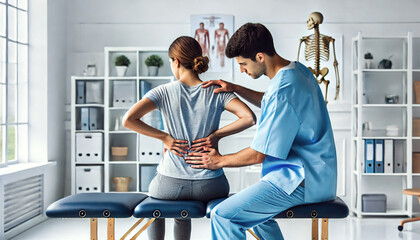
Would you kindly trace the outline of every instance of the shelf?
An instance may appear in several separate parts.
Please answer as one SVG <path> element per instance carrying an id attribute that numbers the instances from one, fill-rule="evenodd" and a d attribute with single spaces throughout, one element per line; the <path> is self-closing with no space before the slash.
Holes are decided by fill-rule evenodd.
<path id="1" fill-rule="evenodd" d="M 139 79 L 144 80 L 172 80 L 173 77 L 169 76 L 139 76 Z"/>
<path id="2" fill-rule="evenodd" d="M 386 130 L 371 130 L 367 131 L 364 131 L 362 134 L 362 139 L 400 139 L 405 140 L 409 138 L 406 136 L 387 136 L 386 134 Z"/>
<path id="3" fill-rule="evenodd" d="M 104 105 L 105 104 L 75 104 L 75 107 L 102 107 L 103 109 Z"/>
<path id="4" fill-rule="evenodd" d="M 109 161 L 109 164 L 136 164 L 139 162 L 133 161 L 125 160 L 127 161 Z"/>
<path id="5" fill-rule="evenodd" d="M 137 133 L 131 130 L 122 130 L 118 131 L 109 131 L 109 134 L 137 134 Z"/>
<path id="6" fill-rule="evenodd" d="M 103 76 L 74 76 L 74 77 L 76 80 L 77 81 L 81 80 L 86 81 L 92 80 L 95 81 L 99 80 L 103 80 L 106 78 Z"/>
<path id="7" fill-rule="evenodd" d="M 111 76 L 107 78 L 109 78 L 109 80 L 112 80 L 116 81 L 123 80 L 121 81 L 125 80 L 137 80 L 137 77 L 135 76 L 125 76 L 121 77 Z"/>
<path id="8" fill-rule="evenodd" d="M 105 163 L 103 162 L 75 162 L 76 165 L 102 165 Z"/>
<path id="9" fill-rule="evenodd" d="M 414 86 L 412 81 L 414 77 L 413 64 L 413 46 L 411 32 L 404 36 L 374 36 L 366 37 L 359 33 L 352 43 L 352 58 L 351 80 L 354 86 L 351 91 L 353 111 L 352 116 L 352 131 L 350 136 L 352 140 L 351 173 L 352 178 L 351 191 L 352 205 L 350 210 L 360 217 L 367 216 L 407 216 L 412 214 L 411 207 L 407 207 L 410 203 L 405 196 L 401 198 L 401 189 L 411 187 L 414 174 L 410 172 L 398 173 L 365 173 L 364 166 L 359 165 L 365 161 L 365 151 L 374 156 L 378 156 L 374 148 L 366 148 L 365 140 L 369 139 L 382 140 L 394 140 L 388 145 L 389 141 L 382 145 L 382 157 L 385 165 L 385 155 L 389 155 L 396 159 L 404 159 L 405 169 L 411 169 L 411 159 L 410 155 L 414 144 L 411 140 L 417 138 L 412 138 L 412 119 L 420 113 L 420 104 L 418 104 L 419 110 L 415 109 Z M 360 196 L 366 193 L 387 194 L 387 204 L 392 207 L 383 213 L 361 212 Z M 393 54 L 392 69 L 381 69 L 377 68 L 381 60 L 389 58 L 391 53 Z M 364 56 L 369 51 L 374 57 L 372 68 L 367 69 Z M 387 95 L 395 95 L 399 97 L 399 104 L 385 104 Z M 370 130 L 364 131 L 362 125 L 367 122 L 371 123 Z M 396 126 L 398 131 L 386 131 L 387 126 Z M 392 156 L 390 151 L 384 150 L 393 145 Z M 354 202 L 360 204 L 356 209 Z"/>
<path id="10" fill-rule="evenodd" d="M 372 137 L 374 136 L 368 137 L 370 136 L 368 136 L 362 137 L 362 140 L 369 139 L 389 139 L 394 140 L 392 139 L 397 140 L 406 140 L 409 138 L 405 137 L 396 137 L 382 136 L 378 136 Z"/>
<path id="11" fill-rule="evenodd" d="M 383 40 L 394 39 L 407 40 L 407 36 L 364 36 L 360 39 L 363 40 Z"/>
<path id="12" fill-rule="evenodd" d="M 362 173 L 362 176 L 394 176 L 392 177 L 397 176 L 406 176 L 409 174 L 405 173 Z"/>
<path id="13" fill-rule="evenodd" d="M 366 216 L 402 216 L 409 215 L 408 211 L 400 210 L 387 210 L 387 212 L 383 213 L 375 213 L 365 212 L 361 212 L 361 215 Z"/>
<path id="14" fill-rule="evenodd" d="M 395 107 L 397 108 L 402 107 L 406 107 L 409 105 L 405 104 L 363 104 L 362 107 L 370 108 L 379 107 Z"/>
<path id="15" fill-rule="evenodd" d="M 405 73 L 409 70 L 405 69 L 363 69 L 362 72 L 382 72 L 380 73 L 385 72 L 400 72 L 404 73 L 405 71 Z"/>
<path id="16" fill-rule="evenodd" d="M 131 108 L 129 107 L 110 107 L 109 110 L 128 110 Z"/>
<path id="17" fill-rule="evenodd" d="M 118 193 L 122 194 L 129 193 L 142 193 L 147 194 L 147 192 L 143 192 L 133 191 L 121 192 L 113 191 L 109 191 L 109 193 Z"/>
<path id="18" fill-rule="evenodd" d="M 106 131 L 102 130 L 76 130 L 75 133 L 103 133 Z"/>

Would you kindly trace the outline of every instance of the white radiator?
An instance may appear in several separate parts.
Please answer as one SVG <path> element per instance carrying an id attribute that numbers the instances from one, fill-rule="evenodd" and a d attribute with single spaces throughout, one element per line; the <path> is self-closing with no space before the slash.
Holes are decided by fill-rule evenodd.
<path id="1" fill-rule="evenodd" d="M 39 175 L 9 183 L 4 186 L 4 233 L 7 234 L 11 230 L 32 219 L 43 215 L 43 180 L 44 182 L 43 175 Z"/>

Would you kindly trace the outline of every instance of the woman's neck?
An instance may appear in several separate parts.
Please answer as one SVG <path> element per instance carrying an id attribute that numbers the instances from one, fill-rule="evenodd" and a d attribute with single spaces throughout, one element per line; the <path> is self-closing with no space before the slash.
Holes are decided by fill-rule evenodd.
<path id="1" fill-rule="evenodd" d="M 199 78 L 197 74 L 190 70 L 188 70 L 180 72 L 179 81 L 188 86 L 194 86 L 201 83 L 202 82 Z"/>

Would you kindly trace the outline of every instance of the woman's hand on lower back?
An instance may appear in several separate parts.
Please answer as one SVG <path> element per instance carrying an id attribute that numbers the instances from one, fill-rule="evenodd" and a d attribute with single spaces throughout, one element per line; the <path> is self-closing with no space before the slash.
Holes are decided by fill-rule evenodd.
<path id="1" fill-rule="evenodd" d="M 204 147 L 218 149 L 218 143 L 220 139 L 219 137 L 212 133 L 208 137 L 199 139 L 192 141 L 191 151 L 195 152 L 199 152 L 203 151 Z"/>
<path id="2" fill-rule="evenodd" d="M 188 141 L 184 140 L 177 140 L 168 134 L 163 140 L 164 148 L 177 155 L 178 156 L 183 157 L 183 154 L 187 154 L 189 152 L 187 152 L 189 148 Z"/>

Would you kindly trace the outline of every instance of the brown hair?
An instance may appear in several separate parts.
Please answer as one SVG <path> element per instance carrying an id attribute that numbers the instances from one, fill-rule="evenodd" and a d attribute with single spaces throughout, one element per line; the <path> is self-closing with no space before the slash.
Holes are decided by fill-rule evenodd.
<path id="1" fill-rule="evenodd" d="M 201 47 L 197 41 L 193 38 L 188 36 L 181 36 L 176 39 L 170 46 L 168 52 L 168 56 L 172 59 L 178 59 L 178 60 L 182 66 L 193 71 L 198 74 L 202 73 L 208 70 L 208 66 L 209 60 L 207 56 L 202 56 L 202 51 Z"/>

